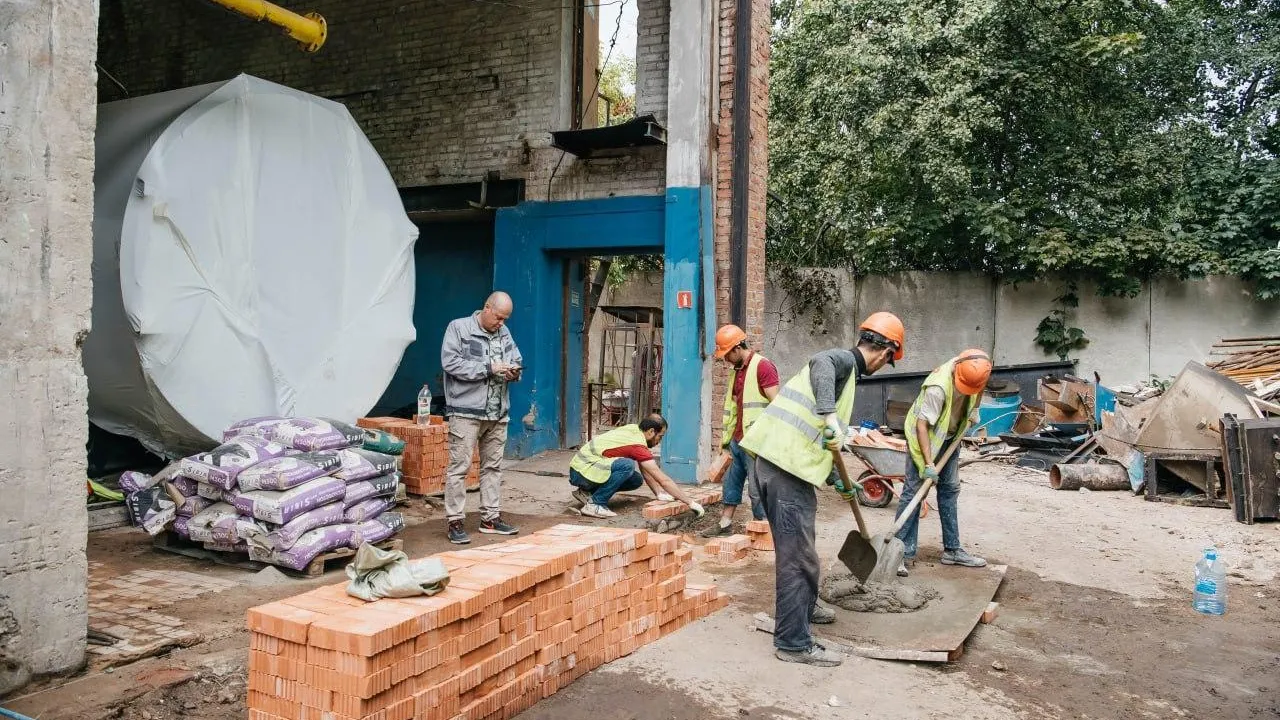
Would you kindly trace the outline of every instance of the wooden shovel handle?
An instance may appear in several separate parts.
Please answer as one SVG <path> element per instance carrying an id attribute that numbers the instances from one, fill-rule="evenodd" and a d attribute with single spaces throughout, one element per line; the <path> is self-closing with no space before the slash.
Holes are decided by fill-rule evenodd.
<path id="1" fill-rule="evenodd" d="M 860 534 L 863 539 L 869 540 L 870 536 L 867 530 L 860 509 L 860 504 L 856 495 L 856 487 L 851 481 L 841 453 L 839 449 L 831 449 L 834 463 L 844 488 L 854 491 L 854 496 L 849 502 L 852 511 Z"/>
<path id="2" fill-rule="evenodd" d="M 908 518 L 912 516 L 934 485 L 934 480 L 927 477 L 911 501 L 900 515 L 894 526 L 893 534 L 897 533 L 905 524 Z M 961 437 L 957 436 L 938 460 L 936 464 L 944 467 L 961 443 Z"/>

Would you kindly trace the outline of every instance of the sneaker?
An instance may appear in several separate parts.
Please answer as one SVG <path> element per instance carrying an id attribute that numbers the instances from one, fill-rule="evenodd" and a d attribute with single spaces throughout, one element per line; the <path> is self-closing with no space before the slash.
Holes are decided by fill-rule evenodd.
<path id="1" fill-rule="evenodd" d="M 584 490 L 580 489 L 576 489 L 572 491 L 572 496 L 576 502 L 583 506 L 585 506 L 592 503 L 591 495 Z"/>
<path id="2" fill-rule="evenodd" d="M 499 516 L 489 520 L 482 520 L 478 530 L 483 534 L 515 535 L 519 533 L 518 529 L 508 524 Z"/>
<path id="3" fill-rule="evenodd" d="M 842 664 L 842 658 L 837 654 L 826 649 L 818 643 L 814 643 L 807 651 L 792 651 L 777 649 L 774 654 L 780 661 L 796 663 L 808 664 L 820 667 L 835 667 Z"/>
<path id="4" fill-rule="evenodd" d="M 589 503 L 584 505 L 580 512 L 583 516 L 604 519 L 615 517 L 617 514 L 604 506 L 593 503 Z"/>
<path id="5" fill-rule="evenodd" d="M 833 624 L 836 619 L 836 614 L 833 609 L 821 605 L 815 604 L 810 616 L 810 622 L 814 624 Z"/>
<path id="6" fill-rule="evenodd" d="M 941 563 L 945 565 L 952 565 L 977 568 L 987 566 L 987 561 L 983 558 L 971 555 L 962 549 L 945 550 L 941 558 Z"/>
<path id="7" fill-rule="evenodd" d="M 733 535 L 732 524 L 724 526 L 717 523 L 701 531 L 700 536 L 704 538 L 712 538 Z"/>
<path id="8" fill-rule="evenodd" d="M 463 521 L 459 520 L 448 522 L 448 538 L 451 543 L 460 545 L 469 544 L 471 541 L 464 527 Z"/>
<path id="9" fill-rule="evenodd" d="M 909 571 L 905 562 L 902 562 L 898 567 L 896 573 L 898 577 L 905 578 L 909 576 Z"/>

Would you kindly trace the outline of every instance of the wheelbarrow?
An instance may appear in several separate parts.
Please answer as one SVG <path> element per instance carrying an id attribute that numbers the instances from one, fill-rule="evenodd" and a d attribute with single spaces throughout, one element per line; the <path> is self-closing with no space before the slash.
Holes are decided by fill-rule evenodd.
<path id="1" fill-rule="evenodd" d="M 895 497 L 901 497 L 901 486 L 905 479 L 905 467 L 908 452 L 891 448 L 849 445 L 845 447 L 854 454 L 869 468 L 854 480 L 862 486 L 856 492 L 860 504 L 867 507 L 878 508 L 887 507 Z M 920 517 L 926 517 L 930 508 L 927 502 L 920 507 Z"/>

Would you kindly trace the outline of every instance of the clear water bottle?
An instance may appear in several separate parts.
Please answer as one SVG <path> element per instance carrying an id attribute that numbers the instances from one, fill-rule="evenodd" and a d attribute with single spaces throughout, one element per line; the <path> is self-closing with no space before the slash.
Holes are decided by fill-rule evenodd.
<path id="1" fill-rule="evenodd" d="M 423 425 L 429 424 L 430 420 L 432 395 L 427 384 L 424 384 L 418 395 L 417 402 L 417 423 Z"/>
<path id="2" fill-rule="evenodd" d="M 1220 616 L 1225 614 L 1227 601 L 1226 563 L 1218 558 L 1216 548 L 1210 547 L 1205 549 L 1203 557 L 1195 564 L 1195 582 L 1193 606 L 1195 610 L 1203 614 Z"/>

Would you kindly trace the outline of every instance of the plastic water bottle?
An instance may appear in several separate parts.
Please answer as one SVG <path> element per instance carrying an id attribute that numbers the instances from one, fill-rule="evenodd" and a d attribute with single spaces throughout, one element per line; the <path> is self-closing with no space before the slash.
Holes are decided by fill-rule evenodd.
<path id="1" fill-rule="evenodd" d="M 1216 548 L 1210 547 L 1205 549 L 1203 557 L 1195 564 L 1195 582 L 1193 606 L 1195 610 L 1203 614 L 1220 616 L 1225 614 L 1227 601 L 1226 563 L 1218 558 Z"/>
<path id="2" fill-rule="evenodd" d="M 430 420 L 432 395 L 427 384 L 424 384 L 418 395 L 417 402 L 417 423 L 423 425 L 429 424 Z"/>

